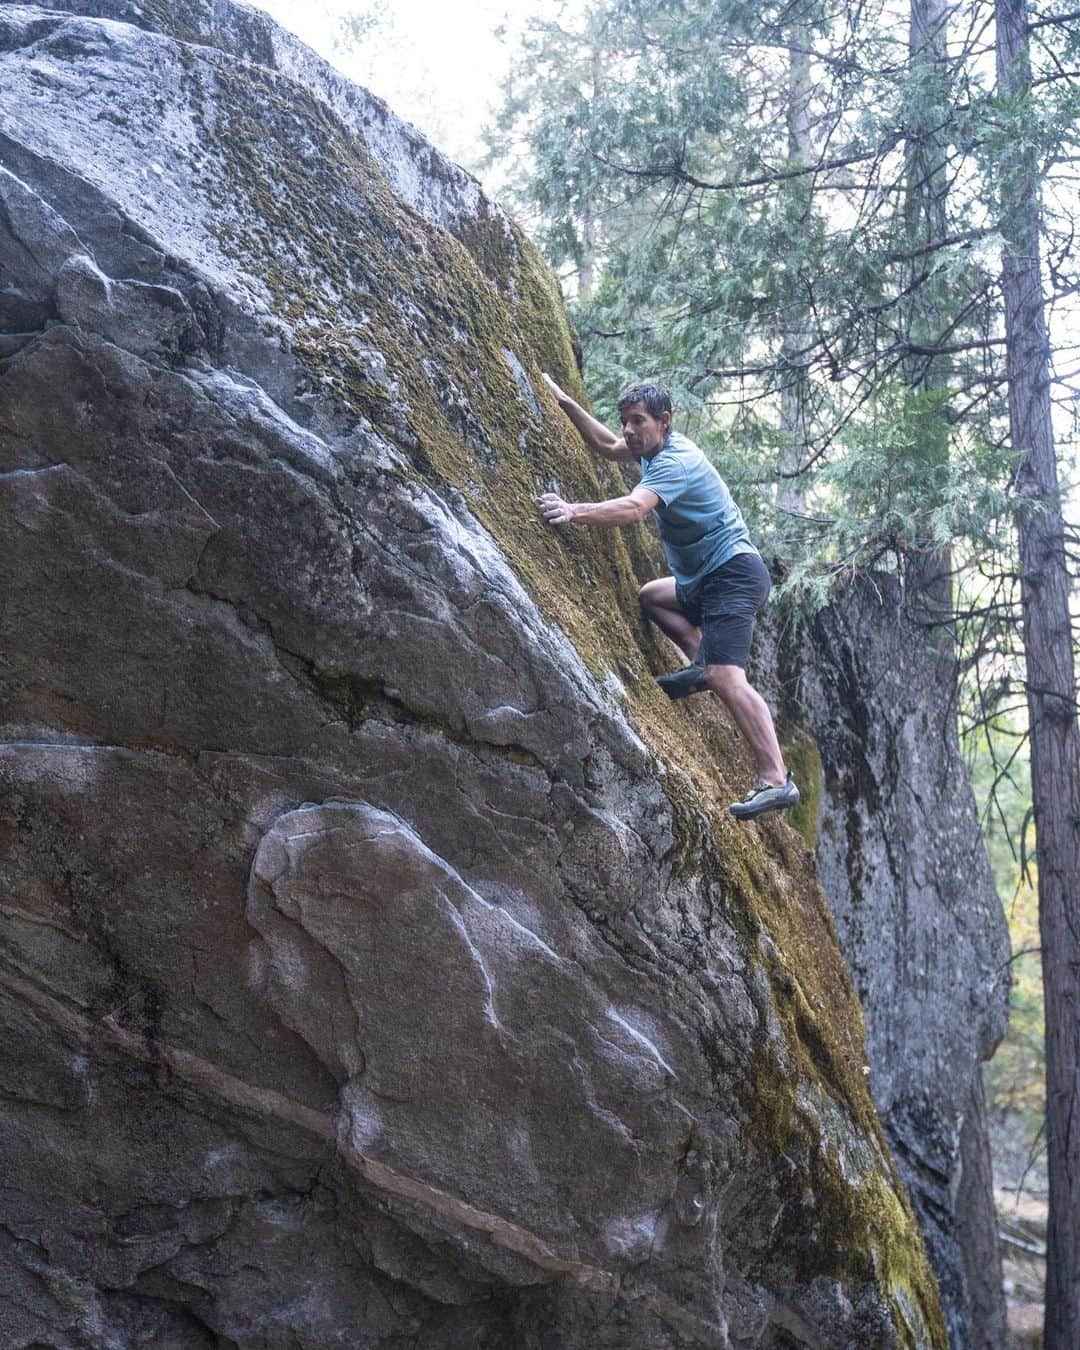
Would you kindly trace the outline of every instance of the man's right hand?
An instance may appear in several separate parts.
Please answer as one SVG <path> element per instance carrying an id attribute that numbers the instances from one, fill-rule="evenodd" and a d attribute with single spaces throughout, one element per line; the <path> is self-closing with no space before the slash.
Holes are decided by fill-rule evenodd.
<path id="1" fill-rule="evenodd" d="M 570 397 L 553 379 L 547 372 L 542 372 L 542 378 L 549 388 L 556 400 L 562 405 L 568 402 L 573 402 Z"/>
<path id="2" fill-rule="evenodd" d="M 574 519 L 575 511 L 575 505 L 564 500 L 557 493 L 548 492 L 535 499 L 546 522 L 553 525 L 559 525 L 568 523 Z"/>
<path id="3" fill-rule="evenodd" d="M 542 378 L 564 412 L 572 422 L 587 446 L 602 457 L 609 460 L 630 461 L 636 458 L 627 448 L 624 442 L 583 408 L 557 384 L 547 372 L 542 372 Z"/>

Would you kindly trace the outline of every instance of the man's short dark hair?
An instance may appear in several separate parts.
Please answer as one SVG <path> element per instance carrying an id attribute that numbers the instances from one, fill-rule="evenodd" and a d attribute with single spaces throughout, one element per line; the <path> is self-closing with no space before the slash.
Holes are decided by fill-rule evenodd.
<path id="1" fill-rule="evenodd" d="M 617 405 L 619 413 L 634 403 L 639 402 L 644 404 L 648 413 L 655 419 L 659 420 L 663 412 L 672 413 L 672 403 L 668 391 L 662 386 L 652 382 L 638 382 L 627 386 L 619 396 Z"/>

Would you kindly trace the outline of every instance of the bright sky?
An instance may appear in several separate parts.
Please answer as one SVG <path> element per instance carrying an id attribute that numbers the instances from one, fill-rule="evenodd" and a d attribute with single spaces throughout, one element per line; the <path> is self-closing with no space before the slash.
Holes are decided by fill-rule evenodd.
<path id="1" fill-rule="evenodd" d="M 550 14 L 565 6 L 557 0 L 533 0 L 515 5 L 513 0 L 470 0 L 466 5 L 450 0 L 252 0 L 354 80 L 382 97 L 398 115 L 414 124 L 446 155 L 474 170 L 483 147 L 479 129 L 490 120 L 499 99 L 499 85 L 516 45 L 514 39 L 532 14 Z M 343 45 L 349 15 L 372 16 L 375 24 L 351 48 Z M 505 41 L 494 36 L 500 26 L 506 30 Z"/>

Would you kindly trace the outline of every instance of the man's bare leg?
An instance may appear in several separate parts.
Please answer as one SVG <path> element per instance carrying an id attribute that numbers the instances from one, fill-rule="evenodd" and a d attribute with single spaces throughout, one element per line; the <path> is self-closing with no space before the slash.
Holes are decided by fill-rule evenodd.
<path id="1" fill-rule="evenodd" d="M 787 779 L 787 771 L 778 742 L 772 717 L 768 706 L 760 695 L 748 682 L 743 668 L 732 665 L 708 665 L 706 678 L 707 686 L 722 699 L 747 742 L 756 760 L 761 779 L 777 787 L 783 786 Z"/>
<path id="2" fill-rule="evenodd" d="M 665 577 L 646 583 L 639 592 L 639 601 L 648 618 L 660 628 L 683 652 L 689 661 L 694 662 L 701 640 L 701 631 L 686 618 L 676 598 L 676 585 L 673 577 Z"/>

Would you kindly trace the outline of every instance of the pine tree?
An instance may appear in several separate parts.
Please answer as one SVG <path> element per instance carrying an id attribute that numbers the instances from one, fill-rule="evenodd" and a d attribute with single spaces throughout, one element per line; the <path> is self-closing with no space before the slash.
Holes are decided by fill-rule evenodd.
<path id="1" fill-rule="evenodd" d="M 1080 1342 L 1080 893 L 1080 748 L 1064 525 L 1051 418 L 1049 355 L 1040 262 L 1040 176 L 1036 146 L 1027 126 L 1032 77 L 1028 47 L 1029 17 L 1026 0 L 996 0 L 997 69 L 1000 103 L 1014 130 L 1002 155 L 1003 292 L 1007 346 L 1010 432 L 1013 444 L 1023 455 L 1016 478 L 1026 503 L 1018 522 L 1033 801 L 1036 825 L 1041 949 L 1046 1008 L 1047 1142 L 1050 1193 L 1047 1250 L 1045 1340 L 1046 1350 L 1073 1350 Z"/>

